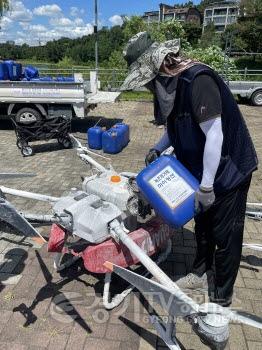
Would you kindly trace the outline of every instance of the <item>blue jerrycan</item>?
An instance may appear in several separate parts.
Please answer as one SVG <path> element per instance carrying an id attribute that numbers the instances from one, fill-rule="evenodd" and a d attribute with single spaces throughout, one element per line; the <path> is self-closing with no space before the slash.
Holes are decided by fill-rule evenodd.
<path id="1" fill-rule="evenodd" d="M 122 134 L 121 136 L 122 142 L 122 146 L 123 148 L 126 147 L 130 140 L 130 132 L 129 125 L 128 125 L 124 123 L 119 123 L 121 122 L 114 124 L 113 128 L 115 128 L 119 129 Z"/>
<path id="2" fill-rule="evenodd" d="M 96 126 L 89 128 L 87 132 L 87 139 L 89 148 L 97 150 L 101 150 L 102 148 L 102 135 L 104 131 L 103 130 L 100 126 Z"/>
<path id="3" fill-rule="evenodd" d="M 9 78 L 8 70 L 6 65 L 2 62 L 0 64 L 0 80 L 8 80 Z"/>
<path id="4" fill-rule="evenodd" d="M 22 76 L 22 67 L 21 63 L 16 63 L 15 61 L 11 60 L 6 60 L 2 63 L 6 66 L 7 73 L 8 71 L 8 76 L 9 80 L 14 81 L 20 80 Z"/>
<path id="5" fill-rule="evenodd" d="M 173 227 L 178 228 L 184 225 L 194 217 L 194 200 L 195 192 L 199 186 L 198 180 L 172 155 L 163 155 L 140 172 L 136 177 L 137 185 L 142 193 L 154 209 L 156 213 L 158 213 L 167 224 Z"/>
<path id="6" fill-rule="evenodd" d="M 120 131 L 116 128 L 115 129 L 111 128 L 111 129 L 107 131 L 102 134 L 102 146 L 103 150 L 105 153 L 114 154 L 119 153 L 122 149 L 122 132 Z"/>

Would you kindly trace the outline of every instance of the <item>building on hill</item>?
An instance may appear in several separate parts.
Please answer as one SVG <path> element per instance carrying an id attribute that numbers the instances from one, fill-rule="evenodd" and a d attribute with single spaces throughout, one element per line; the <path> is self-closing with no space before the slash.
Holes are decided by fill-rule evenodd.
<path id="1" fill-rule="evenodd" d="M 149 24 L 155 22 L 160 22 L 174 20 L 172 19 L 182 22 L 192 22 L 200 24 L 201 22 L 201 15 L 199 11 L 195 7 L 191 7 L 179 8 L 168 5 L 162 3 L 159 5 L 159 9 L 155 11 L 145 12 L 143 16 L 141 17 Z"/>
<path id="2" fill-rule="evenodd" d="M 216 2 L 211 4 L 207 7 L 206 7 L 204 11 L 203 30 L 204 31 L 206 26 L 211 23 L 213 23 L 215 27 L 217 32 L 223 32 L 225 29 L 227 25 L 231 24 L 236 22 L 239 14 L 239 6 L 238 1 L 219 1 L 221 2 Z"/>

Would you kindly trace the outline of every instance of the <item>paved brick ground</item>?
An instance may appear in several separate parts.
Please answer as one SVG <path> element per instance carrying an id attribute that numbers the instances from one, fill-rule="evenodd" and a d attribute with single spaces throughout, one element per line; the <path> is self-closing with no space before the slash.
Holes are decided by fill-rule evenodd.
<path id="1" fill-rule="evenodd" d="M 165 349 L 149 323 L 147 314 L 139 295 L 132 293 L 121 306 L 109 313 L 102 308 L 101 298 L 103 283 L 103 276 L 87 274 L 80 263 L 59 276 L 53 269 L 51 256 L 47 254 L 45 245 L 41 248 L 31 246 L 31 242 L 9 232 L 3 227 L 0 239 L 0 305 L 1 309 L 0 326 L 0 349 L 100 349 L 130 349 L 134 350 Z M 55 195 L 60 195 L 69 188 L 80 184 L 80 176 L 87 173 L 86 167 L 75 155 L 75 150 L 63 150 L 55 142 L 35 143 L 35 156 L 23 159 L 15 144 L 15 136 L 9 123 L 1 122 L 0 133 L 0 171 L 32 171 L 38 174 L 34 179 L 2 181 L 2 184 L 17 188 Z M 131 125 L 131 142 L 122 153 L 111 157 L 116 169 L 137 171 L 143 167 L 144 155 L 164 131 L 155 128 L 150 122 L 152 118 L 152 107 L 150 103 L 123 102 L 112 105 L 105 105 L 93 111 L 91 120 L 74 122 L 73 133 L 85 140 L 85 130 L 102 116 L 102 125 L 112 125 L 115 120 L 122 119 Z M 256 252 L 245 250 L 243 256 L 235 290 L 234 306 L 262 316 L 261 290 L 262 284 L 262 255 Z M 193 230 L 193 223 L 189 223 L 183 230 L 177 232 L 174 238 L 172 253 L 162 267 L 173 279 L 190 271 L 195 251 L 195 244 Z M 259 330 L 237 324 L 230 325 L 231 336 L 228 349 L 233 350 L 249 349 L 253 350 L 262 348 L 262 334 Z M 241 106 L 256 146 L 260 159 L 262 154 L 262 145 L 261 132 L 262 128 L 261 109 L 247 106 Z M 186 322 L 178 322 L 177 337 L 185 349 L 205 349 Z M 262 231 L 261 222 L 246 219 L 245 242 L 262 243 Z M 12 201 L 21 210 L 39 212 L 49 209 L 48 205 L 22 199 L 16 199 Z M 249 197 L 250 201 L 262 201 L 261 184 L 261 170 L 254 174 Z M 194 293 L 193 297 L 200 302 L 205 296 Z M 48 227 L 38 227 L 43 234 L 48 234 Z M 121 281 L 117 280 L 117 286 L 121 285 Z"/>

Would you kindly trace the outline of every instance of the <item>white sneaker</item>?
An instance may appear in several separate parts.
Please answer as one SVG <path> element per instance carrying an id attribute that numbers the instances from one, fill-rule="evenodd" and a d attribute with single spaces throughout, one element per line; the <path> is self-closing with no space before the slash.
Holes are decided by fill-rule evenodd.
<path id="1" fill-rule="evenodd" d="M 184 277 L 181 278 L 175 282 L 179 288 L 184 289 L 206 289 L 208 285 L 207 281 L 207 277 L 206 273 L 204 274 L 200 277 L 198 275 L 191 273 L 190 273 Z"/>

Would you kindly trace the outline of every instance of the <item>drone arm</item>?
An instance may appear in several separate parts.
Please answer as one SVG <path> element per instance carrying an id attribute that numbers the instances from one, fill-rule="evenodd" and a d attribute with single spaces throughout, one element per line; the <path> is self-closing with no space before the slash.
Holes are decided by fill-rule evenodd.
<path id="1" fill-rule="evenodd" d="M 110 230 L 112 237 L 116 240 L 121 240 L 133 254 L 137 256 L 141 262 L 147 269 L 147 270 L 162 284 L 158 286 L 163 286 L 163 288 L 167 288 L 172 293 L 175 298 L 178 298 L 186 304 L 188 305 L 188 309 L 193 310 L 197 312 L 198 308 L 198 304 L 193 301 L 193 300 L 180 290 L 180 289 L 160 268 L 137 244 L 133 241 L 123 229 L 121 225 L 117 220 L 113 220 L 110 224 Z M 116 265 L 112 265 L 114 271 L 120 271 Z M 135 279 L 133 279 L 132 282 L 129 279 L 128 281 L 135 285 Z M 123 269 L 120 270 L 123 272 Z M 125 278 L 124 276 L 121 277 Z M 148 281 L 147 279 L 144 280 Z"/>
<path id="2" fill-rule="evenodd" d="M 31 192 L 23 191 L 6 187 L 4 186 L 0 186 L 0 190 L 5 194 L 8 194 L 20 197 L 42 201 L 53 203 L 58 201 L 59 199 L 59 197 L 54 197 L 41 194 L 39 194 Z"/>

